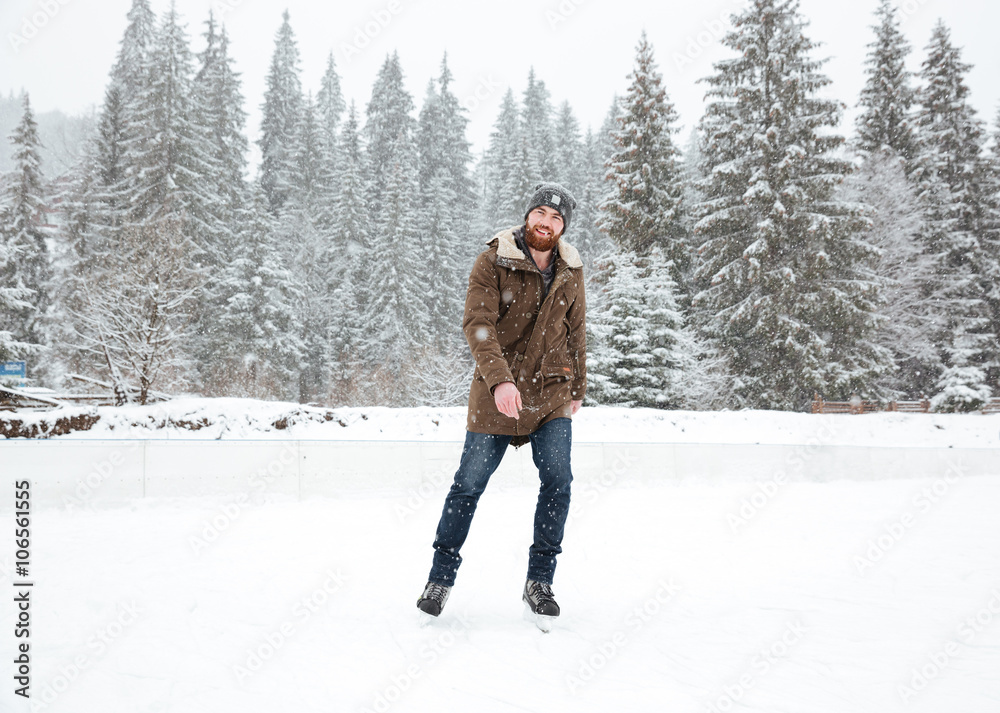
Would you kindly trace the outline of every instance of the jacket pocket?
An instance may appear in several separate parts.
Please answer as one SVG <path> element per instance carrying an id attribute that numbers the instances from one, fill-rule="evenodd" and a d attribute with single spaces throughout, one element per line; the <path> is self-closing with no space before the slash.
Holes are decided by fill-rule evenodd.
<path id="1" fill-rule="evenodd" d="M 568 363 L 554 363 L 542 363 L 540 369 L 541 375 L 545 378 L 550 378 L 571 379 L 573 376 L 573 367 Z"/>

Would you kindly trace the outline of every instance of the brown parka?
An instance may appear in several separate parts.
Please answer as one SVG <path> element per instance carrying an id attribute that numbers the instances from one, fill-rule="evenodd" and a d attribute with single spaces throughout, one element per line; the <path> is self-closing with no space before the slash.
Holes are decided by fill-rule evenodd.
<path id="1" fill-rule="evenodd" d="M 554 278 L 543 302 L 543 277 L 533 260 L 518 248 L 514 236 L 516 226 L 500 232 L 488 243 L 489 249 L 479 255 L 470 275 L 463 322 L 463 328 L 476 364 L 475 373 L 470 390 L 467 427 L 472 432 L 513 436 L 511 443 L 516 446 L 526 443 L 529 435 L 545 422 L 558 417 L 572 417 L 571 400 L 583 400 L 586 388 L 586 339 L 583 267 L 578 251 L 562 239 L 558 242 Z M 513 382 L 521 393 L 522 407 L 518 420 L 504 415 L 496 407 L 492 389 L 506 381 Z"/>

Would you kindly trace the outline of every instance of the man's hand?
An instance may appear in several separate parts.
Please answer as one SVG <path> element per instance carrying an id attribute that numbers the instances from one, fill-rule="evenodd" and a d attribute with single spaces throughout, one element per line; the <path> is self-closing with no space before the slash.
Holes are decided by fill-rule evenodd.
<path id="1" fill-rule="evenodd" d="M 583 400 L 571 400 L 571 415 L 575 415 L 579 410 L 582 406 Z"/>
<path id="2" fill-rule="evenodd" d="M 504 382 L 497 385 L 494 389 L 494 395 L 497 408 L 502 414 L 515 419 L 519 418 L 519 412 L 522 407 L 521 394 L 513 382 Z"/>

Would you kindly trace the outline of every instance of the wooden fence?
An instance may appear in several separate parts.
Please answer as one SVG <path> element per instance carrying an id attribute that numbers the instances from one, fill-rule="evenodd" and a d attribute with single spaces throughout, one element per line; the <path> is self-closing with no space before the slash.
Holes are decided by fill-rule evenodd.
<path id="1" fill-rule="evenodd" d="M 893 401 L 883 405 L 879 402 L 856 399 L 849 401 L 826 401 L 816 393 L 811 406 L 811 414 L 859 414 L 879 412 L 922 413 L 930 413 L 930 402 L 926 399 L 915 401 Z M 992 398 L 979 410 L 984 414 L 1000 413 L 1000 398 Z"/>

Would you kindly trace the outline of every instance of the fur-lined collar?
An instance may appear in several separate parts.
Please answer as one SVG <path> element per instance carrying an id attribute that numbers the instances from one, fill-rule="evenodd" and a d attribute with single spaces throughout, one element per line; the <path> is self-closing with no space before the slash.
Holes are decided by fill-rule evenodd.
<path id="1" fill-rule="evenodd" d="M 530 260 L 518 247 L 513 234 L 520 226 L 513 226 L 496 234 L 489 242 L 498 241 L 497 257 L 516 260 Z M 582 268 L 583 264 L 578 251 L 561 237 L 557 244 L 559 255 L 567 264 L 568 268 Z"/>

